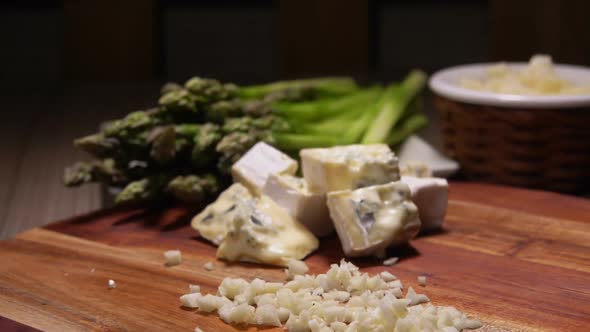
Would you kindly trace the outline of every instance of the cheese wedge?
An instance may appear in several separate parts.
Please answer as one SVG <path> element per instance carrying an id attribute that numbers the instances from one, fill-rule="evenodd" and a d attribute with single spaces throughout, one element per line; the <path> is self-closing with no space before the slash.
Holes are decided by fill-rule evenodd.
<path id="1" fill-rule="evenodd" d="M 447 179 L 430 177 L 431 178 L 421 178 L 409 176 L 402 176 L 401 181 L 405 183 L 409 186 L 412 196 L 412 200 L 417 207 L 423 231 L 433 230 L 441 227 L 446 213 L 448 202 L 448 184 Z"/>
<path id="2" fill-rule="evenodd" d="M 330 218 L 326 202 L 326 195 L 324 194 L 310 192 L 304 179 L 289 175 L 281 175 L 271 174 L 268 179 L 263 189 L 263 194 L 268 196 L 279 205 L 287 210 L 292 217 L 300 222 L 315 235 L 319 237 L 328 235 L 334 231 L 334 225 Z"/>
<path id="3" fill-rule="evenodd" d="M 303 175 L 309 186 L 309 191 L 320 193 L 343 190 L 351 190 L 372 185 L 377 185 L 399 180 L 398 159 L 386 144 L 374 144 L 372 145 L 353 145 L 325 148 L 304 149 L 300 151 Z"/>
<path id="4" fill-rule="evenodd" d="M 216 245 L 219 245 L 225 237 L 237 211 L 237 205 L 243 202 L 253 198 L 248 189 L 239 183 L 235 183 L 219 195 L 216 201 L 207 206 L 204 210 L 192 219 L 191 226 L 199 232 L 199 234 Z"/>
<path id="5" fill-rule="evenodd" d="M 231 171 L 234 181 L 241 183 L 245 186 L 255 195 L 260 195 L 265 184 L 267 179 L 270 174 L 284 174 L 293 175 L 296 173 L 298 166 L 296 161 L 287 155 L 271 146 L 263 142 L 259 142 L 249 150 L 232 166 Z"/>
<path id="6" fill-rule="evenodd" d="M 406 184 L 398 181 L 363 188 L 352 191 L 346 190 L 328 193 L 328 207 L 343 248 L 344 253 L 348 256 L 358 256 L 375 255 L 381 257 L 385 256 L 385 249 L 390 246 L 403 244 L 413 238 L 418 232 L 420 228 L 420 222 L 416 206 L 411 201 L 410 190 Z"/>
<path id="7" fill-rule="evenodd" d="M 267 196 L 245 201 L 237 205 L 236 213 L 225 238 L 217 250 L 217 257 L 231 261 L 241 261 L 261 263 L 280 266 L 288 266 L 288 262 L 292 259 L 302 259 L 318 248 L 319 243 L 316 237 L 301 224 L 291 217 L 287 211 L 279 206 Z"/>

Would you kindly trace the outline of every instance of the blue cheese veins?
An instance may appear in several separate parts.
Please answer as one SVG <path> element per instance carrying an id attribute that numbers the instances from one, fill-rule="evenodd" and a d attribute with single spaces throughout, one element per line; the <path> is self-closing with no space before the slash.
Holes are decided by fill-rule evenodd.
<path id="1" fill-rule="evenodd" d="M 414 237 L 420 229 L 420 223 L 416 206 L 412 203 L 410 190 L 406 184 L 398 181 L 380 185 L 376 185 L 354 190 L 345 190 L 328 193 L 328 204 L 329 210 L 344 251 L 347 256 L 363 256 L 370 255 L 383 256 L 387 247 L 405 243 Z"/>
<path id="2" fill-rule="evenodd" d="M 216 245 L 219 245 L 225 237 L 237 211 L 238 204 L 244 203 L 253 198 L 248 189 L 238 183 L 231 186 L 219 195 L 218 199 L 206 207 L 203 211 L 193 218 L 192 223 L 192 227 L 198 231 L 202 236 Z"/>
<path id="3" fill-rule="evenodd" d="M 280 266 L 287 266 L 289 261 L 293 259 L 301 260 L 319 247 L 317 238 L 300 223 L 289 215 L 287 211 L 279 206 L 266 195 L 259 198 L 243 201 L 237 205 L 236 213 L 229 227 L 225 238 L 218 248 L 217 257 L 230 261 L 241 261 L 261 263 Z"/>
<path id="4" fill-rule="evenodd" d="M 304 149 L 300 152 L 303 174 L 310 191 L 320 193 L 343 190 L 352 190 L 363 187 L 387 183 L 399 180 L 398 159 L 386 144 L 373 144 L 371 145 L 352 145 L 327 148 Z"/>

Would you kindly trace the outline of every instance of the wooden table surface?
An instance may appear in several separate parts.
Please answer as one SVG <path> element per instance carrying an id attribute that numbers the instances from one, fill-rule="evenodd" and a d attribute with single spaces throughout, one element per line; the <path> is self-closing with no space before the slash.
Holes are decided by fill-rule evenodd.
<path id="1" fill-rule="evenodd" d="M 213 315 L 205 315 L 181 308 L 177 297 L 185 292 L 189 283 L 200 284 L 204 293 L 214 292 L 224 276 L 252 278 L 257 277 L 278 281 L 286 279 L 282 270 L 250 264 L 230 264 L 215 260 L 215 248 L 201 239 L 187 224 L 194 212 L 182 207 L 162 210 L 109 210 L 83 216 L 20 234 L 16 238 L 0 242 L 0 314 L 14 327 L 15 322 L 42 330 L 59 331 L 159 331 L 163 330 L 192 331 L 197 324 L 205 331 L 236 331 Z M 435 304 L 452 305 L 484 322 L 483 331 L 586 331 L 590 323 L 590 201 L 549 193 L 470 183 L 452 183 L 447 218 L 442 232 L 421 236 L 413 241 L 410 247 L 388 253 L 403 258 L 395 265 L 387 268 L 375 259 L 356 259 L 352 261 L 371 274 L 387 269 L 401 278 L 406 288 L 410 285 L 427 294 Z M 306 260 L 312 273 L 323 273 L 343 256 L 336 236 L 322 240 L 320 249 Z M 162 252 L 170 249 L 182 249 L 184 261 L 180 266 L 165 267 Z M 428 285 L 424 288 L 417 286 L 416 277 L 420 275 L 428 275 Z M 118 287 L 112 291 L 107 288 L 107 279 L 116 279 Z M 206 271 L 202 264 L 214 261 L 214 271 Z"/>

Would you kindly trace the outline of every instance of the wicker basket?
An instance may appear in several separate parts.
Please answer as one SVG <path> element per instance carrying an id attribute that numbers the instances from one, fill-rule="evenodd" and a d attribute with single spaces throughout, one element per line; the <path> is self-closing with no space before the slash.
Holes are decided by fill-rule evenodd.
<path id="1" fill-rule="evenodd" d="M 573 193 L 587 190 L 590 183 L 590 108 L 550 109 L 527 109 L 498 107 L 469 104 L 450 100 L 436 95 L 433 103 L 440 113 L 444 146 L 447 154 L 460 162 L 463 172 L 469 179 L 563 192 Z"/>

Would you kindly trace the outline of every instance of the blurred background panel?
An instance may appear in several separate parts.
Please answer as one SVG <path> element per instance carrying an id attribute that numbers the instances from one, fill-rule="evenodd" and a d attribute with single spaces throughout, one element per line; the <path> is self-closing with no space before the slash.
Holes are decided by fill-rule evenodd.
<path id="1" fill-rule="evenodd" d="M 533 53 L 551 53 L 558 62 L 590 64 L 590 24 L 585 15 L 590 11 L 590 2 L 581 0 L 522 0 L 517 2 L 506 0 L 452 0 L 443 2 L 432 0 L 345 0 L 299 0 L 219 0 L 190 1 L 186 0 L 68 0 L 58 1 L 14 0 L 0 2 L 0 38 L 3 46 L 0 55 L 0 78 L 2 82 L 28 81 L 33 76 L 38 80 L 60 81 L 77 80 L 138 81 L 183 80 L 192 75 L 202 75 L 240 83 L 264 82 L 277 79 L 327 75 L 352 75 L 363 80 L 396 80 L 412 66 L 431 71 L 459 63 L 505 60 L 527 60 Z"/>
<path id="2" fill-rule="evenodd" d="M 59 1 L 25 1 L 0 1 L 0 81 L 7 82 L 32 80 L 45 82 L 61 80 L 63 67 L 62 61 L 63 51 L 63 11 Z"/>
<path id="3" fill-rule="evenodd" d="M 160 37 L 160 67 L 156 72 L 168 80 L 183 81 L 195 74 L 240 83 L 255 81 L 269 81 L 277 78 L 276 17 L 276 5 L 271 1 L 248 1 L 226 0 L 216 1 L 161 1 L 156 15 L 159 15 L 160 29 L 156 35 Z"/>
<path id="4" fill-rule="evenodd" d="M 485 61 L 489 60 L 489 48 L 491 15 L 488 1 L 477 0 L 467 1 L 393 1 L 378 1 L 374 11 L 374 22 L 375 26 L 374 45 L 376 49 L 376 60 L 375 75 L 382 79 L 403 76 L 409 68 L 421 68 L 429 72 L 452 65 Z"/>
<path id="5" fill-rule="evenodd" d="M 364 83 L 398 80 L 412 68 L 421 68 L 429 72 L 456 64 L 486 61 L 526 61 L 532 54 L 543 52 L 553 55 L 556 62 L 590 65 L 590 0 L 447 0 L 200 0 L 5 0 L 0 2 L 0 147 L 3 154 L 0 170 L 0 238 L 29 227 L 101 207 L 99 186 L 73 191 L 63 187 L 60 181 L 64 166 L 84 156 L 70 145 L 73 138 L 94 131 L 99 123 L 155 104 L 162 81 L 180 81 L 198 75 L 244 84 L 323 75 L 352 75 Z M 438 121 L 432 107 L 426 103 L 431 125 L 421 134 L 440 148 Z M 2 230 L 5 220 L 17 221 Z M 31 209 L 31 201 L 39 205 Z"/>

